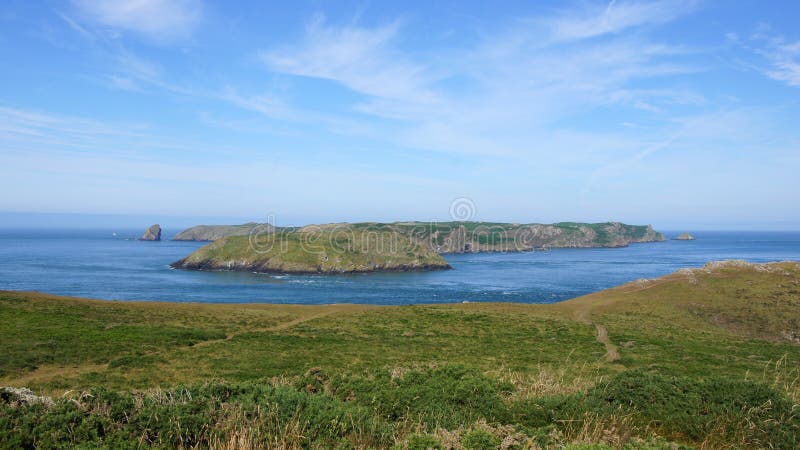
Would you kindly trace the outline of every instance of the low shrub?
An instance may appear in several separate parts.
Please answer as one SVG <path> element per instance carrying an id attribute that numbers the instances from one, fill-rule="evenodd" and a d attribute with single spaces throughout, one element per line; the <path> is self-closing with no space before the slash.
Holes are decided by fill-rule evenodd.
<path id="1" fill-rule="evenodd" d="M 717 446 L 733 443 L 740 446 L 795 449 L 800 445 L 800 410 L 783 394 L 766 385 L 750 381 L 721 378 L 698 379 L 674 376 L 662 373 L 634 370 L 624 372 L 584 393 L 529 399 L 514 403 L 511 407 L 514 420 L 530 430 L 533 435 L 544 441 L 548 438 L 535 430 L 554 426 L 561 430 L 576 426 L 591 417 L 601 418 L 628 417 L 625 433 L 635 436 L 647 433 L 650 428 L 671 440 Z"/>
<path id="2" fill-rule="evenodd" d="M 142 445 L 155 448 L 202 447 L 229 440 L 229 435 L 242 429 L 249 429 L 255 442 L 281 443 L 291 446 L 339 447 L 343 444 L 359 443 L 363 446 L 387 446 L 392 440 L 392 426 L 375 420 L 371 411 L 358 405 L 348 404 L 329 396 L 316 396 L 287 387 L 252 384 L 237 385 L 209 384 L 202 386 L 143 394 L 115 393 L 97 389 L 73 399 L 59 399 L 49 410 L 39 405 L 14 407 L 7 404 L 0 406 L 0 446 L 11 448 L 73 448 L 77 446 L 116 448 L 134 448 Z"/>
<path id="3" fill-rule="evenodd" d="M 415 434 L 408 439 L 407 450 L 442 450 L 443 448 L 442 444 L 440 440 L 434 436 L 423 434 Z"/>
<path id="4" fill-rule="evenodd" d="M 465 433 L 462 439 L 462 444 L 466 450 L 492 450 L 497 448 L 501 443 L 500 438 L 485 430 L 480 429 L 476 429 Z"/>
<path id="5" fill-rule="evenodd" d="M 402 372 L 379 371 L 360 377 L 329 376 L 315 369 L 293 386 L 252 383 L 240 384 L 215 383 L 147 392 L 117 392 L 99 389 L 55 401 L 30 395 L 28 390 L 7 390 L 0 398 L 0 448 L 205 448 L 209 447 L 352 448 L 386 448 L 399 441 L 399 448 L 418 449 L 459 447 L 481 449 L 507 445 L 535 445 L 545 448 L 640 448 L 657 449 L 678 448 L 676 441 L 707 448 L 800 448 L 800 409 L 785 395 L 762 383 L 724 378 L 695 379 L 648 371 L 627 371 L 597 385 L 586 392 L 511 401 L 510 386 L 460 365 Z M 13 397 L 20 391 L 29 401 Z"/>
<path id="6" fill-rule="evenodd" d="M 715 377 L 701 380 L 640 371 L 628 371 L 617 376 L 604 385 L 598 386 L 587 395 L 595 410 L 624 410 L 634 412 L 646 421 L 652 421 L 665 435 L 694 442 L 717 440 L 721 442 L 738 442 L 746 446 L 795 449 L 800 445 L 800 413 L 786 396 L 763 384 L 756 382 Z"/>
<path id="7" fill-rule="evenodd" d="M 330 390 L 338 398 L 371 408 L 383 419 L 393 422 L 407 419 L 424 424 L 431 430 L 438 427 L 449 429 L 470 424 L 481 418 L 491 422 L 503 422 L 510 419 L 510 412 L 503 397 L 513 389 L 513 385 L 493 379 L 476 370 L 460 366 L 445 366 L 423 370 L 413 370 L 394 377 L 387 371 L 375 372 L 366 377 L 352 378 L 336 377 L 330 381 Z"/>

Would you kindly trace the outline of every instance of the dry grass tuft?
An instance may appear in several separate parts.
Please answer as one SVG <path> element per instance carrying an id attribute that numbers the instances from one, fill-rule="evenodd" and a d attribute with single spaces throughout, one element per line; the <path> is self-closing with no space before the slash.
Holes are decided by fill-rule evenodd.
<path id="1" fill-rule="evenodd" d="M 522 373 L 504 368 L 489 372 L 486 374 L 501 381 L 513 384 L 516 388 L 509 399 L 513 400 L 519 400 L 537 398 L 553 395 L 570 394 L 584 391 L 604 381 L 604 377 L 600 372 L 600 365 L 593 363 L 575 364 L 567 360 L 564 364 L 553 366 L 538 365 L 535 371 L 528 373 Z"/>
<path id="2" fill-rule="evenodd" d="M 563 442 L 574 444 L 603 444 L 615 447 L 620 447 L 631 442 L 636 436 L 653 436 L 654 434 L 649 426 L 642 428 L 636 425 L 634 417 L 628 414 L 616 414 L 609 416 L 602 416 L 592 413 L 585 413 L 580 420 L 564 422 L 557 436 L 552 436 Z"/>
<path id="3" fill-rule="evenodd" d="M 749 373 L 745 375 L 745 380 L 757 381 L 768 385 L 779 391 L 785 392 L 790 399 L 800 407 L 800 366 L 792 363 L 789 359 L 788 354 L 775 361 L 770 361 L 765 364 L 762 373 L 756 376 Z"/>

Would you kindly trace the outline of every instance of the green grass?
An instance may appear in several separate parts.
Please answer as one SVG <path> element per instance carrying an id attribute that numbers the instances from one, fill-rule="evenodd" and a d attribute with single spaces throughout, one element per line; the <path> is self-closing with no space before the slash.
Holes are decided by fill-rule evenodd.
<path id="1" fill-rule="evenodd" d="M 444 448 L 482 448 L 499 440 L 518 444 L 583 448 L 670 448 L 669 442 L 692 446 L 796 448 L 800 394 L 800 346 L 792 332 L 798 329 L 800 266 L 787 263 L 768 266 L 727 266 L 678 273 L 656 280 L 639 282 L 553 305 L 491 304 L 458 304 L 397 307 L 179 304 L 95 301 L 26 293 L 0 292 L 0 385 L 25 386 L 58 399 L 69 390 L 68 397 L 45 411 L 42 406 L 13 406 L 8 399 L 0 402 L 0 447 L 27 446 L 32 438 L 41 447 L 116 445 L 134 440 L 156 446 L 217 446 L 238 438 L 255 449 L 266 442 L 291 448 L 335 446 L 421 448 L 438 443 Z M 604 326 L 620 358 L 610 358 L 595 332 Z"/>

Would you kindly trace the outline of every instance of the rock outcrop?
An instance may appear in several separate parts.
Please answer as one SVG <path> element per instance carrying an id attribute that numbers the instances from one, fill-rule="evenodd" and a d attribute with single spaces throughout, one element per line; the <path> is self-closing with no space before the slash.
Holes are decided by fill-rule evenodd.
<path id="1" fill-rule="evenodd" d="M 50 397 L 36 395 L 34 392 L 27 388 L 4 387 L 0 387 L 0 404 L 8 405 L 12 407 L 28 406 L 33 405 L 42 405 L 46 407 L 51 407 L 54 403 Z"/>
<path id="2" fill-rule="evenodd" d="M 673 240 L 681 240 L 686 241 L 695 240 L 695 237 L 692 235 L 688 233 L 682 233 Z"/>
<path id="3" fill-rule="evenodd" d="M 140 238 L 139 240 L 146 241 L 161 241 L 161 228 L 159 224 L 154 224 L 148 228 Z"/>

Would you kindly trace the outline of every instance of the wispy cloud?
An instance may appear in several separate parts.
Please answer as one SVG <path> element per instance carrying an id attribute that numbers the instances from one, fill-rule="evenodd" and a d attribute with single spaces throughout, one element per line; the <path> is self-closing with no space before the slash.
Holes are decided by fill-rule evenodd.
<path id="1" fill-rule="evenodd" d="M 52 114 L 9 107 L 0 106 L 0 144 L 5 152 L 12 153 L 34 154 L 40 149 L 47 149 L 52 152 L 92 154 L 98 152 L 117 155 L 136 154 L 132 150 L 138 145 L 147 148 L 165 148 L 170 140 L 162 136 L 155 135 L 148 124 L 136 122 L 114 123 L 79 117 Z"/>
<path id="2" fill-rule="evenodd" d="M 139 212 L 166 214 L 197 214 L 214 204 L 215 214 L 255 214 L 279 211 L 281 221 L 300 210 L 306 214 L 315 214 L 319 204 L 337 204 L 340 211 L 331 217 L 343 220 L 349 215 L 370 213 L 385 214 L 376 198 L 387 197 L 394 191 L 448 192 L 454 182 L 423 176 L 375 169 L 367 171 L 356 166 L 339 166 L 334 170 L 324 161 L 316 161 L 306 154 L 297 156 L 302 163 L 282 161 L 270 154 L 265 154 L 260 146 L 219 146 L 193 136 L 171 136 L 151 125 L 98 120 L 68 115 L 58 115 L 4 106 L 0 106 L 0 145 L 4 161 L 0 168 L 0 189 L 17 191 L 18 195 L 4 197 L 0 202 L 0 209 L 20 211 L 40 210 L 82 212 L 99 209 L 106 213 Z M 265 192 L 279 192 L 301 179 L 315 180 L 325 190 L 299 189 L 290 196 L 272 196 L 265 211 Z M 365 184 L 371 186 L 370 196 L 354 196 L 349 194 L 363 188 Z M 448 198 L 445 193 L 439 204 L 445 212 Z M 141 198 L 158 198 L 158 202 L 142 202 Z M 207 157 L 228 155 L 222 160 Z M 384 217 L 394 221 L 400 217 Z"/>
<path id="3" fill-rule="evenodd" d="M 404 55 L 394 49 L 393 41 L 397 36 L 401 25 L 399 21 L 375 28 L 337 27 L 326 24 L 324 16 L 319 15 L 307 26 L 305 40 L 300 44 L 262 52 L 261 57 L 266 66 L 275 71 L 294 75 L 326 79 L 339 82 L 355 91 L 382 98 L 405 98 L 412 96 L 418 99 L 430 94 L 426 85 L 430 80 L 430 74 L 426 73 L 427 67 L 406 59 Z"/>
<path id="4" fill-rule="evenodd" d="M 61 12 L 56 13 L 70 28 L 78 33 L 84 37 L 90 39 L 94 39 L 94 34 L 81 25 L 69 16 Z"/>
<path id="5" fill-rule="evenodd" d="M 551 33 L 552 39 L 565 41 L 582 39 L 621 32 L 634 27 L 655 24 L 663 24 L 689 12 L 694 8 L 696 2 L 689 0 L 666 0 L 646 2 L 621 1 L 613 0 L 604 6 L 598 5 L 589 6 L 581 11 L 571 10 L 554 19 L 545 22 Z"/>
<path id="6" fill-rule="evenodd" d="M 665 1 L 653 3 L 613 2 L 598 10 L 581 10 L 569 17 L 564 14 L 533 20 L 524 20 L 500 33 L 486 36 L 458 48 L 438 49 L 434 46 L 423 53 L 403 49 L 404 23 L 397 21 L 380 26 L 368 27 L 351 24 L 335 26 L 318 17 L 309 25 L 301 42 L 261 51 L 262 61 L 271 72 L 330 80 L 360 95 L 359 99 L 349 106 L 351 111 L 391 121 L 386 138 L 411 147 L 470 154 L 540 155 L 554 150 L 551 144 L 552 126 L 573 115 L 612 105 L 655 112 L 665 105 L 701 103 L 703 96 L 684 88 L 637 89 L 633 84 L 637 81 L 702 70 L 684 60 L 688 50 L 683 47 L 651 42 L 641 34 L 597 40 L 592 38 L 636 26 L 668 22 L 687 10 L 678 8 L 688 2 Z M 568 41 L 581 40 L 580 46 Z"/>
<path id="7" fill-rule="evenodd" d="M 784 36 L 775 33 L 767 23 L 760 23 L 746 39 L 735 33 L 727 33 L 726 38 L 731 42 L 747 50 L 760 57 L 760 61 L 746 65 L 750 68 L 754 68 L 773 80 L 784 82 L 790 86 L 800 86 L 800 41 L 787 40 Z"/>
<path id="8" fill-rule="evenodd" d="M 792 43 L 783 43 L 773 46 L 766 52 L 766 56 L 772 61 L 772 67 L 764 71 L 768 76 L 776 80 L 784 82 L 791 86 L 800 86 L 800 41 Z"/>
<path id="9" fill-rule="evenodd" d="M 184 38 L 189 36 L 202 18 L 203 5 L 200 0 L 74 0 L 73 3 L 82 17 L 95 23 L 118 30 L 134 32 L 150 38 L 161 40 L 166 39 Z M 78 26 L 71 18 L 68 23 Z"/>

